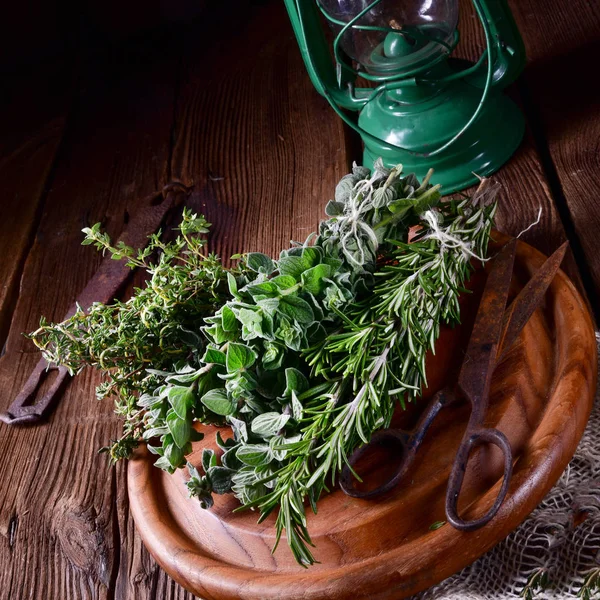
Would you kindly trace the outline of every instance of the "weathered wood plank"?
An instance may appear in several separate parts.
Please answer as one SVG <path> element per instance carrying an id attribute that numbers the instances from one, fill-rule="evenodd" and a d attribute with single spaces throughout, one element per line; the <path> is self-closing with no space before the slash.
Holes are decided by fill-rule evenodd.
<path id="1" fill-rule="evenodd" d="M 524 240 L 548 255 L 566 240 L 566 235 L 531 129 L 528 124 L 523 143 L 514 156 L 493 176 L 503 187 L 499 195 L 499 207 L 496 219 L 498 229 L 510 235 L 517 235 L 537 219 L 541 207 L 542 211 L 540 222 L 520 237 Z M 461 42 L 458 49 L 458 56 L 476 61 L 485 47 L 483 32 L 470 0 L 460 0 L 461 18 L 460 22 Z M 573 253 L 569 251 L 562 266 L 582 292 L 583 286 Z M 518 90 L 514 86 L 508 91 L 519 105 L 523 106 Z M 528 29 L 520 28 L 526 42 L 530 33 Z"/>
<path id="2" fill-rule="evenodd" d="M 526 0 L 512 3 L 516 21 L 523 32 L 528 59 L 528 65 L 523 78 L 531 121 L 540 145 L 547 148 L 550 176 L 558 179 L 553 182 L 553 191 L 562 210 L 565 225 L 580 246 L 574 247 L 580 264 L 584 264 L 583 277 L 589 277 L 587 286 L 591 301 L 597 303 L 600 299 L 600 257 L 597 233 L 600 229 L 600 212 L 597 205 L 597 191 L 600 187 L 600 116 L 597 108 L 600 104 L 600 88 L 594 83 L 596 66 L 600 57 L 600 5 L 595 2 L 578 2 L 566 4 L 557 0 L 549 0 L 541 11 L 539 0 Z"/>
<path id="3" fill-rule="evenodd" d="M 117 520 L 120 539 L 119 571 L 115 582 L 114 599 L 131 600 L 152 600 L 163 597 L 157 595 L 157 587 L 160 581 L 164 582 L 169 580 L 145 548 L 137 531 L 129 510 L 126 475 L 127 465 L 121 464 L 117 465 L 116 485 L 116 499 Z"/>
<path id="4" fill-rule="evenodd" d="M 225 257 L 238 250 L 261 250 L 274 255 L 292 239 L 301 239 L 316 226 L 337 179 L 346 171 L 348 159 L 344 129 L 327 104 L 312 90 L 280 2 L 273 1 L 260 8 L 242 5 L 212 37 L 194 34 L 194 41 L 184 46 L 180 93 L 175 101 L 172 63 L 144 66 L 142 59 L 123 64 L 116 70 L 132 78 L 110 87 L 113 75 L 104 72 L 85 92 L 55 173 L 37 234 L 25 265 L 23 285 L 0 374 L 3 409 L 21 385 L 37 358 L 19 332 L 34 329 L 41 313 L 59 319 L 99 262 L 93 251 L 79 248 L 81 227 L 103 218 L 112 235 L 122 228 L 124 209 L 134 210 L 136 199 L 161 186 L 169 177 L 195 186 L 190 202 L 214 223 L 212 246 Z M 0 467 L 0 492 L 0 598 L 30 597 L 71 599 L 92 597 L 189 600 L 193 597 L 168 578 L 144 550 L 128 510 L 124 466 L 112 471 L 105 459 L 94 452 L 120 429 L 108 403 L 90 403 L 97 377 L 89 372 L 72 383 L 51 423 L 34 429 L 13 430 L 5 427 L 0 438 L 0 451 L 6 457 Z M 505 187 L 498 224 L 503 231 L 517 233 L 536 218 L 539 205 L 543 207 L 542 223 L 523 237 L 547 253 L 565 237 L 536 147 L 529 135 L 518 155 L 497 175 Z M 480 42 L 475 23 L 463 18 L 461 25 L 468 55 L 473 58 Z"/>
<path id="5" fill-rule="evenodd" d="M 166 183 L 175 86 L 171 65 L 155 56 L 146 64 L 147 56 L 122 55 L 102 69 L 89 64 L 83 92 L 68 130 L 36 234 L 24 268 L 20 293 L 3 357 L 0 361 L 0 384 L 2 409 L 6 408 L 39 357 L 21 333 L 35 328 L 42 313 L 52 319 L 60 319 L 100 262 L 94 250 L 80 248 L 82 226 L 101 220 L 112 235 L 117 235 L 124 225 L 125 210 L 134 213 L 138 200 Z M 126 537 L 119 528 L 126 505 L 124 497 L 123 465 L 114 471 L 103 455 L 97 456 L 97 449 L 118 435 L 119 425 L 109 402 L 94 403 L 94 387 L 99 381 L 95 373 L 85 372 L 68 386 L 59 406 L 46 425 L 17 429 L 4 426 L 0 438 L 0 482 L 0 597 L 4 598 L 113 598 L 122 561 L 129 562 L 133 546 L 122 543 Z"/>
<path id="6" fill-rule="evenodd" d="M 45 188 L 64 130 L 72 92 L 72 77 L 61 68 L 53 67 L 46 72 L 17 79 L 9 88 L 0 113 L 0 180 L 2 184 L 2 217 L 0 221 L 0 256 L 5 257 L 0 263 L 0 349 L 4 344 L 18 293 L 18 286 L 25 257 L 30 246 Z M 39 96 L 46 98 L 44 102 L 39 102 Z"/>
<path id="7" fill-rule="evenodd" d="M 324 206 L 333 193 L 335 183 L 346 171 L 348 164 L 344 127 L 325 101 L 316 93 L 307 76 L 282 3 L 269 2 L 262 6 L 240 8 L 241 14 L 228 17 L 227 26 L 228 35 L 210 48 L 190 48 L 185 51 L 187 70 L 179 99 L 172 166 L 173 176 L 196 186 L 192 199 L 212 223 L 211 244 L 224 258 L 241 251 L 262 251 L 276 256 L 293 239 L 303 241 L 324 215 Z"/>

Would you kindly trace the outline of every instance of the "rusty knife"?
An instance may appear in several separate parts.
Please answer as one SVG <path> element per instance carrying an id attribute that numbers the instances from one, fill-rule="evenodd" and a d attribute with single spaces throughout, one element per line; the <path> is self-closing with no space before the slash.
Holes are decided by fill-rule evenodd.
<path id="1" fill-rule="evenodd" d="M 23 387 L 6 412 L 0 414 L 0 421 L 12 425 L 35 423 L 48 414 L 69 372 L 65 367 L 48 364 L 42 357 L 33 370 Z M 189 194 L 189 189 L 177 182 L 166 184 L 163 189 L 144 198 L 139 209 L 133 215 L 119 239 L 131 247 L 140 248 L 145 247 L 149 236 L 159 228 L 169 210 L 185 195 Z M 111 302 L 133 271 L 122 261 L 116 261 L 106 256 L 95 273 L 66 314 L 63 320 L 68 318 L 76 312 L 78 306 L 85 310 L 95 302 Z M 54 381 L 42 397 L 36 400 L 36 394 L 42 382 L 52 371 L 57 371 Z"/>

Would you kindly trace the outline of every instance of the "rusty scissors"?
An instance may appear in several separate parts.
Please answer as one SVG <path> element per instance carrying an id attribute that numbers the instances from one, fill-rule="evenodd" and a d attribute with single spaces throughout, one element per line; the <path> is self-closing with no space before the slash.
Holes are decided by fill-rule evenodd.
<path id="1" fill-rule="evenodd" d="M 507 303 L 516 250 L 516 239 L 512 239 L 495 257 L 487 278 L 472 331 L 456 385 L 444 388 L 435 394 L 413 430 L 387 429 L 376 432 L 368 443 L 357 449 L 350 457 L 341 474 L 340 483 L 342 490 L 350 496 L 369 499 L 389 491 L 397 485 L 414 462 L 416 454 L 429 428 L 441 410 L 462 398 L 467 399 L 471 406 L 471 414 L 449 477 L 446 498 L 446 515 L 449 523 L 459 530 L 474 530 L 486 524 L 496 515 L 507 493 L 513 466 L 512 450 L 507 437 L 498 429 L 484 427 L 484 421 L 487 413 L 491 380 L 495 368 L 541 302 L 561 263 L 568 244 L 563 244 L 532 277 L 507 308 Z M 473 520 L 463 520 L 458 513 L 458 500 L 470 455 L 474 448 L 484 444 L 493 444 L 501 450 L 504 458 L 504 471 L 501 487 L 493 505 L 484 515 Z M 355 488 L 354 465 L 375 447 L 391 442 L 401 445 L 402 451 L 401 460 L 389 479 L 375 489 L 364 491 Z"/>

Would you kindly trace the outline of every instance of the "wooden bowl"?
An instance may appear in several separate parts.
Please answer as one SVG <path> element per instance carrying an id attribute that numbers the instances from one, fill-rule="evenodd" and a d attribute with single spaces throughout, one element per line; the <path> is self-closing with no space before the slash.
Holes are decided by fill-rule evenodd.
<path id="1" fill-rule="evenodd" d="M 296 564 L 284 541 L 273 556 L 270 551 L 274 541 L 274 516 L 257 526 L 257 512 L 232 513 L 239 503 L 230 495 L 217 498 L 211 511 L 202 510 L 197 500 L 187 498 L 185 470 L 171 476 L 151 466 L 154 458 L 141 448 L 128 465 L 128 482 L 131 510 L 143 541 L 156 560 L 176 581 L 205 600 L 243 599 L 248 600 L 386 599 L 406 597 L 441 581 L 474 561 L 518 526 L 545 496 L 568 464 L 584 430 L 595 394 L 597 362 L 593 322 L 583 300 L 563 271 L 557 274 L 546 296 L 545 302 L 530 319 L 519 339 L 494 374 L 487 425 L 497 427 L 509 437 L 516 460 L 508 495 L 495 519 L 475 532 L 459 532 L 448 524 L 431 531 L 432 523 L 445 520 L 444 504 L 447 479 L 468 418 L 468 406 L 455 406 L 442 411 L 420 450 L 415 465 L 397 489 L 374 501 L 350 498 L 337 489 L 320 500 L 318 515 L 309 514 L 307 526 L 316 545 L 315 556 L 321 562 L 305 570 Z M 473 456 L 463 488 L 461 514 L 471 517 L 483 514 L 497 496 L 502 459 L 494 448 L 482 448 Z M 440 387 L 459 362 L 469 331 L 466 322 L 462 328 L 444 332 L 436 358 L 429 363 L 430 393 Z M 520 241 L 513 285 L 515 292 L 544 261 L 544 255 Z M 202 447 L 214 444 L 214 430 L 195 446 L 191 462 L 198 464 Z M 476 298 L 463 305 L 463 316 L 475 314 Z M 398 418 L 406 424 L 415 420 L 418 411 L 413 409 Z"/>

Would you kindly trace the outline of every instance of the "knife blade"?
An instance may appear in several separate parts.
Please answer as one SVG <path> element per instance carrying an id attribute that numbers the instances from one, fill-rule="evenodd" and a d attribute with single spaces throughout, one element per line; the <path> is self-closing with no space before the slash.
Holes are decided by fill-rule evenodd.
<path id="1" fill-rule="evenodd" d="M 48 414 L 58 395 L 69 373 L 66 368 L 48 364 L 45 359 L 41 358 L 18 394 L 6 412 L 0 414 L 0 421 L 12 425 L 35 423 Z M 188 194 L 190 190 L 180 183 L 173 182 L 164 186 L 161 191 L 153 193 L 142 200 L 141 205 L 130 220 L 118 240 L 134 248 L 142 248 L 146 246 L 149 236 L 157 230 L 168 212 L 183 196 Z M 111 302 L 133 271 L 122 261 L 116 261 L 107 256 L 102 261 L 98 269 L 78 296 L 76 301 L 69 309 L 63 319 L 67 319 L 73 315 L 80 306 L 85 311 L 95 302 Z M 54 380 L 42 397 L 36 400 L 36 394 L 44 379 L 53 371 L 57 372 Z"/>

